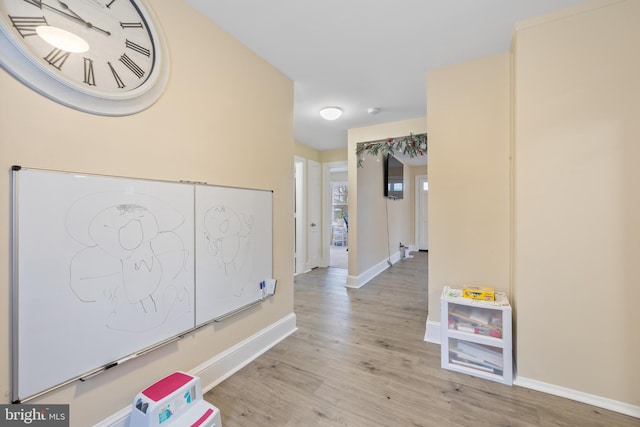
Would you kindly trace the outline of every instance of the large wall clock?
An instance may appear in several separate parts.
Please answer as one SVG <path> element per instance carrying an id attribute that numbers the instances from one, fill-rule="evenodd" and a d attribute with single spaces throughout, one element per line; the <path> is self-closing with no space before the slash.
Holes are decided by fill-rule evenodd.
<path id="1" fill-rule="evenodd" d="M 150 106 L 160 97 L 168 81 L 169 69 L 168 50 L 160 27 L 151 10 L 143 0 L 0 0 L 0 65 L 19 80 L 38 92 L 60 103 L 79 110 L 95 114 L 116 116 L 136 113 Z"/>

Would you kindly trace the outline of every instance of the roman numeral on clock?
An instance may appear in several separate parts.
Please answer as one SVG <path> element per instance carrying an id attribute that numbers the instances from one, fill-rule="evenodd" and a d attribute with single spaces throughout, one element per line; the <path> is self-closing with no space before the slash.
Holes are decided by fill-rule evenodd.
<path id="1" fill-rule="evenodd" d="M 143 28 L 142 22 L 120 22 L 121 27 L 122 29 L 139 28 Z"/>
<path id="2" fill-rule="evenodd" d="M 144 70 L 143 70 L 132 60 L 124 53 L 119 59 L 123 64 L 139 78 L 142 78 L 144 75 Z"/>
<path id="3" fill-rule="evenodd" d="M 150 50 L 143 47 L 127 39 L 125 43 L 126 48 L 128 48 L 132 50 L 148 57 L 150 57 Z"/>
<path id="4" fill-rule="evenodd" d="M 125 85 L 110 62 L 107 62 L 108 65 L 116 82 L 117 86 L 117 87 L 121 89 L 125 87 Z"/>
<path id="5" fill-rule="evenodd" d="M 24 1 L 41 9 L 42 9 L 42 0 L 24 0 Z"/>
<path id="6" fill-rule="evenodd" d="M 57 48 L 54 48 L 44 59 L 51 65 L 56 69 L 60 70 L 66 61 L 70 54 L 70 53 Z"/>
<path id="7" fill-rule="evenodd" d="M 23 38 L 25 37 L 32 36 L 37 34 L 36 29 L 38 26 L 48 25 L 45 16 L 40 17 L 36 16 L 37 17 L 13 16 L 9 15 L 9 18 L 16 29 Z"/>
<path id="8" fill-rule="evenodd" d="M 83 57 L 84 63 L 84 83 L 85 83 L 90 86 L 96 86 L 95 79 L 93 64 L 93 60 L 89 58 Z"/>

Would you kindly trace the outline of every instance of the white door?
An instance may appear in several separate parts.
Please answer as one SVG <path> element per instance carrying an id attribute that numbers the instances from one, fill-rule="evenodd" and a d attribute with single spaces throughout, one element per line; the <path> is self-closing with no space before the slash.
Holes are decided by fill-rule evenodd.
<path id="1" fill-rule="evenodd" d="M 307 187 L 308 197 L 308 240 L 308 270 L 319 266 L 322 258 L 322 247 L 321 243 L 322 239 L 321 228 L 321 166 L 319 162 L 308 160 L 307 164 L 308 170 L 308 183 Z"/>
<path id="2" fill-rule="evenodd" d="M 428 183 L 426 175 L 420 175 L 416 177 L 416 216 L 415 214 L 416 222 L 416 240 L 419 250 L 428 250 Z"/>

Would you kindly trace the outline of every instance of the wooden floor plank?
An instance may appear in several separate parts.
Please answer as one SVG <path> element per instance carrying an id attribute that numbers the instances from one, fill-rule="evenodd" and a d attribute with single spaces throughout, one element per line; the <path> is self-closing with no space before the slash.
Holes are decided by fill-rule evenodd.
<path id="1" fill-rule="evenodd" d="M 416 253 L 412 259 L 402 260 L 359 289 L 346 289 L 346 270 L 331 268 L 319 268 L 295 277 L 294 309 L 299 330 L 207 393 L 205 399 L 220 408 L 224 427 L 299 427 L 316 426 L 331 427 L 400 426 L 447 427 L 488 426 L 532 427 L 536 426 L 623 427 L 640 426 L 640 420 L 588 405 L 528 389 L 491 382 L 440 368 L 440 346 L 424 341 L 428 304 L 428 254 Z"/>

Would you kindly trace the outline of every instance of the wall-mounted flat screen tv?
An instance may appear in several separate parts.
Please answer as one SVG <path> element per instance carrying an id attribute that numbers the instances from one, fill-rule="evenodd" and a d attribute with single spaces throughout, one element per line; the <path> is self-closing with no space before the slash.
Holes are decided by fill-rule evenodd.
<path id="1" fill-rule="evenodd" d="M 403 199 L 404 181 L 404 164 L 390 154 L 385 157 L 384 166 L 384 196 L 393 199 Z"/>

